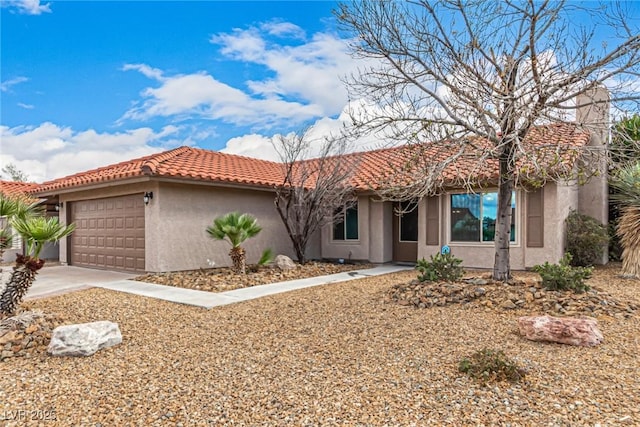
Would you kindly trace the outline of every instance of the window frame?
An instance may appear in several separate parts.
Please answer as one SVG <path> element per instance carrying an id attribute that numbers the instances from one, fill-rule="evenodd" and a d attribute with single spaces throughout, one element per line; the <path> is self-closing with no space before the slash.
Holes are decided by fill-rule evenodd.
<path id="1" fill-rule="evenodd" d="M 359 208 L 357 201 L 356 203 L 349 205 L 344 205 L 339 209 L 343 211 L 342 220 L 338 222 L 334 220 L 331 224 L 331 241 L 340 243 L 347 242 L 358 242 L 360 239 L 360 234 L 359 227 L 360 223 Z M 347 212 L 350 210 L 355 210 L 356 214 L 356 238 L 348 238 L 347 236 L 349 235 L 348 231 Z M 343 232 L 344 238 L 335 238 L 335 232 L 336 226 L 341 223 L 343 227 Z"/>
<path id="2" fill-rule="evenodd" d="M 451 196 L 459 194 L 475 194 L 480 196 L 481 202 L 483 194 L 499 192 L 497 188 L 488 188 L 480 191 L 471 192 L 459 191 L 455 191 L 447 193 L 446 202 L 446 213 L 445 217 L 447 233 L 447 245 L 455 247 L 463 247 L 467 246 L 478 247 L 493 247 L 496 240 L 488 241 L 482 241 L 482 228 L 480 228 L 480 241 L 461 241 L 452 239 L 452 223 L 451 218 L 452 200 Z M 523 232 L 521 222 L 521 218 L 523 209 L 522 200 L 522 192 L 519 190 L 514 190 L 513 202 L 515 200 L 515 216 L 512 220 L 514 224 L 515 236 L 514 240 L 510 241 L 510 247 L 521 247 L 521 237 Z"/>

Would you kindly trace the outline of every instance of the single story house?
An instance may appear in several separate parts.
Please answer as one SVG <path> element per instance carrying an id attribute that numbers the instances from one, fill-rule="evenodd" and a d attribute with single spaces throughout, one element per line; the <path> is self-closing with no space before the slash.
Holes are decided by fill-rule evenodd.
<path id="1" fill-rule="evenodd" d="M 231 211 L 245 212 L 256 216 L 264 231 L 246 244 L 248 262 L 255 262 L 265 248 L 294 257 L 291 244 L 274 206 L 274 187 L 282 182 L 283 168 L 279 163 L 188 147 L 180 147 L 172 150 L 95 169 L 43 183 L 32 194 L 58 207 L 61 222 L 77 224 L 76 232 L 59 243 L 59 261 L 78 266 L 133 271 L 163 272 L 229 265 L 228 244 L 210 239 L 204 230 L 216 217 Z M 349 154 L 348 158 L 358 160 L 352 184 L 357 188 L 357 204 L 346 212 L 344 220 L 321 230 L 308 247 L 308 258 L 363 260 L 375 263 L 415 261 L 438 252 L 444 244 L 469 267 L 492 267 L 494 256 L 492 228 L 495 224 L 495 208 L 497 167 L 490 164 L 481 171 L 473 169 L 471 158 L 463 156 L 442 170 L 442 192 L 415 201 L 417 208 L 398 215 L 395 203 L 381 200 L 371 188 L 371 182 L 381 178 L 388 165 L 406 157 L 411 149 L 407 146 Z M 606 174 L 601 174 L 582 186 L 575 182 L 547 182 L 543 186 L 518 189 L 514 192 L 511 255 L 511 268 L 524 269 L 545 261 L 558 262 L 564 251 L 564 221 L 571 209 L 587 214 L 606 224 L 608 203 Z M 594 104 L 578 109 L 576 123 L 563 123 L 537 127 L 526 139 L 529 144 L 551 147 L 560 154 L 561 164 L 571 166 L 578 160 L 567 154 L 587 145 L 604 146 L 607 140 L 607 129 L 601 125 L 608 121 L 608 105 Z M 457 180 L 473 174 L 484 184 L 473 192 L 464 191 Z M 601 101 L 609 100 L 606 91 L 596 93 Z M 431 161 L 442 161 L 426 152 L 424 156 Z"/>

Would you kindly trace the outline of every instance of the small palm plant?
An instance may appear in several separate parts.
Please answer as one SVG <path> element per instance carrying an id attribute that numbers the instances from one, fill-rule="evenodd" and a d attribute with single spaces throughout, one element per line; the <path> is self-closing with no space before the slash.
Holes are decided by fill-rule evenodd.
<path id="1" fill-rule="evenodd" d="M 0 259 L 5 254 L 3 253 L 13 245 L 13 233 L 11 227 L 11 220 L 14 218 L 25 218 L 41 214 L 42 210 L 37 204 L 31 202 L 25 198 L 20 196 L 8 197 L 0 192 Z"/>
<path id="2" fill-rule="evenodd" d="M 623 248 L 622 259 L 622 275 L 626 277 L 635 278 L 640 278 L 640 161 L 633 164 L 628 164 L 622 167 L 614 176 L 609 184 L 616 189 L 617 193 L 611 195 L 611 199 L 616 202 L 621 206 L 621 215 L 617 229 L 617 233 L 620 238 L 620 242 Z"/>
<path id="3" fill-rule="evenodd" d="M 0 314 L 9 316 L 13 315 L 29 288 L 35 280 L 37 272 L 45 263 L 39 257 L 45 243 L 57 241 L 71 233 L 75 229 L 75 225 L 63 225 L 59 223 L 57 218 L 44 218 L 41 210 L 37 210 L 34 205 L 29 205 L 23 200 L 16 199 L 15 203 L 23 205 L 17 206 L 10 220 L 11 227 L 24 239 L 26 249 L 24 254 L 18 254 L 11 276 L 0 296 Z"/>
<path id="4" fill-rule="evenodd" d="M 248 239 L 257 235 L 262 229 L 258 224 L 256 218 L 248 214 L 241 214 L 237 212 L 232 212 L 215 219 L 212 226 L 207 227 L 206 232 L 213 238 L 217 240 L 225 240 L 230 243 L 232 247 L 229 253 L 233 264 L 233 270 L 237 273 L 246 274 L 246 255 L 245 251 L 240 245 Z"/>

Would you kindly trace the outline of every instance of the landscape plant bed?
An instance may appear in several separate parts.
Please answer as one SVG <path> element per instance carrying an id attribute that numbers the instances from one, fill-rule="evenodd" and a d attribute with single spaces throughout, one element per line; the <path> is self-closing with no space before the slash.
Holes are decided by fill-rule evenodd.
<path id="1" fill-rule="evenodd" d="M 211 292 L 222 292 L 240 288 L 332 274 L 370 268 L 374 266 L 365 263 L 343 264 L 314 261 L 310 261 L 303 265 L 297 264 L 297 268 L 290 270 L 280 270 L 276 265 L 260 266 L 255 265 L 247 267 L 247 273 L 243 275 L 233 272 L 231 268 L 224 267 L 176 272 L 160 273 L 152 273 L 137 277 L 133 280 Z"/>
<path id="2" fill-rule="evenodd" d="M 45 425 L 414 425 L 640 425 L 640 358 L 640 316 L 621 319 L 605 316 L 598 319 L 605 338 L 603 344 L 590 348 L 527 341 L 517 333 L 517 317 L 526 310 L 505 310 L 457 304 L 419 310 L 384 301 L 391 287 L 415 278 L 414 270 L 289 292 L 209 310 L 96 288 L 29 302 L 30 308 L 64 315 L 67 324 L 109 320 L 119 323 L 124 342 L 87 358 L 51 357 L 42 352 L 30 358 L 10 358 L 0 364 L 0 416 L 23 410 L 49 416 Z M 460 361 L 485 347 L 498 350 L 527 372 L 520 382 L 480 382 L 459 371 Z M 619 269 L 598 268 L 588 285 L 610 294 L 620 301 L 640 302 L 640 283 L 618 278 Z M 6 420 L 3 425 L 20 426 L 26 422 Z"/>
<path id="3" fill-rule="evenodd" d="M 491 273 L 484 272 L 468 272 L 463 279 L 455 282 L 439 281 L 433 282 L 413 280 L 395 285 L 389 290 L 386 300 L 405 306 L 424 308 L 454 304 L 459 304 L 469 307 L 481 307 L 500 310 L 520 310 L 538 314 L 547 314 L 557 316 L 589 316 L 593 317 L 608 316 L 624 319 L 635 315 L 640 308 L 640 303 L 632 301 L 619 299 L 608 293 L 600 286 L 595 286 L 591 289 L 581 293 L 570 291 L 552 291 L 544 288 L 538 274 L 529 272 L 514 272 L 512 280 L 507 283 L 491 281 Z M 601 278 L 608 276 L 612 282 L 625 280 L 617 277 L 617 270 L 610 267 L 599 267 Z"/>

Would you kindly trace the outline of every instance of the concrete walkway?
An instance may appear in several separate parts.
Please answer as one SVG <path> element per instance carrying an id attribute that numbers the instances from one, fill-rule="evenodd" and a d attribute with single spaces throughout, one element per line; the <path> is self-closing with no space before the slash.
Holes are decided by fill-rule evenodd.
<path id="1" fill-rule="evenodd" d="M 52 296 L 58 294 L 93 287 L 97 287 L 201 307 L 209 309 L 213 307 L 225 305 L 289 291 L 327 284 L 347 281 L 412 269 L 412 267 L 395 265 L 383 265 L 373 268 L 289 281 L 243 288 L 225 292 L 215 293 L 154 284 L 129 280 L 136 275 L 66 266 L 44 268 L 40 273 L 34 284 L 27 294 L 27 299 Z"/>
<path id="2" fill-rule="evenodd" d="M 35 281 L 28 291 L 25 299 L 31 299 L 48 297 L 62 294 L 73 291 L 90 288 L 102 283 L 130 279 L 137 276 L 134 274 L 124 273 L 105 270 L 90 269 L 70 266 L 45 266 L 45 267 L 39 271 Z M 0 281 L 0 288 L 2 288 L 10 276 L 12 270 L 12 266 L 4 266 Z"/>
<path id="3" fill-rule="evenodd" d="M 148 283 L 126 280 L 95 284 L 96 287 L 118 291 L 185 304 L 206 308 L 226 305 L 289 291 L 327 284 L 341 282 L 407 270 L 413 267 L 390 265 L 383 265 L 373 268 L 289 281 L 236 289 L 231 291 L 216 293 Z"/>

